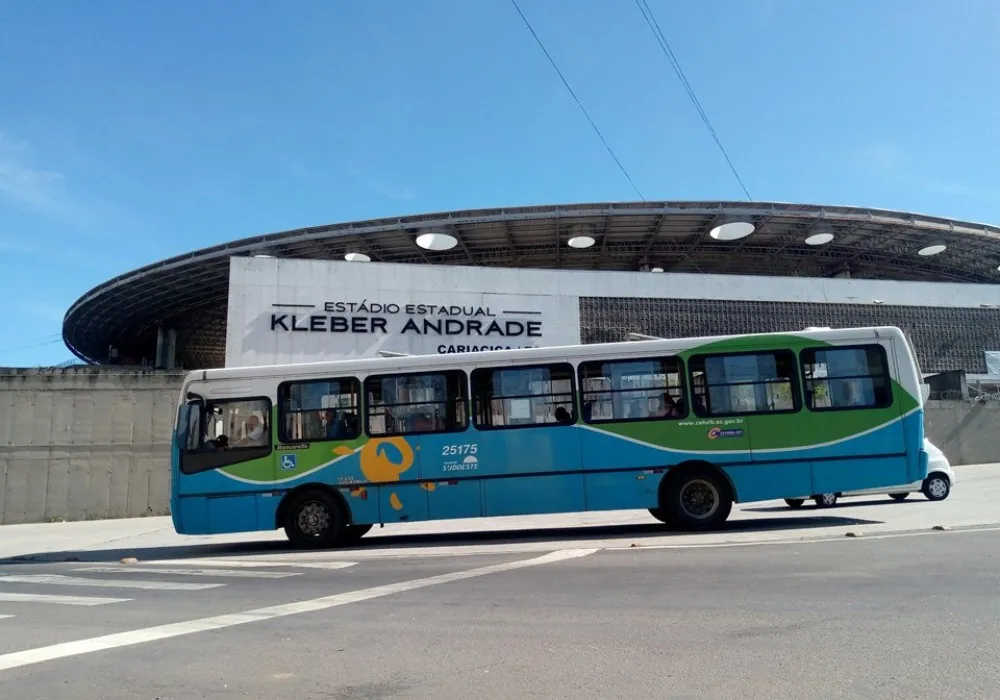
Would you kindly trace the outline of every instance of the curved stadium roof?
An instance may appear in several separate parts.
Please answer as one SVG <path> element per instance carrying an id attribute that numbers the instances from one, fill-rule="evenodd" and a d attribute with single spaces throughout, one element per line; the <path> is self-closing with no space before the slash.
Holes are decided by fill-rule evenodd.
<path id="1" fill-rule="evenodd" d="M 784 276 L 830 277 L 848 270 L 853 278 L 981 283 L 1000 283 L 1000 227 L 902 212 L 864 208 L 757 202 L 637 202 L 543 206 L 458 211 L 306 228 L 238 240 L 155 263 L 111 279 L 86 293 L 66 312 L 62 338 L 75 355 L 89 362 L 105 362 L 110 345 L 127 357 L 154 357 L 157 327 L 164 324 L 177 330 L 177 360 L 187 367 L 221 366 L 224 362 L 230 256 L 268 255 L 281 258 L 342 259 L 348 252 L 364 252 L 375 262 L 602 270 L 641 270 L 644 265 L 674 272 Z M 717 241 L 708 234 L 714 227 L 731 220 L 751 221 L 755 233 L 737 241 Z M 445 252 L 426 251 L 415 243 L 415 237 L 425 231 L 445 231 L 458 238 L 458 245 Z M 567 247 L 569 237 L 586 234 L 597 242 L 586 250 Z M 819 233 L 832 233 L 833 240 L 823 245 L 807 245 L 804 239 Z M 948 246 L 939 255 L 921 256 L 917 251 L 933 245 Z"/>

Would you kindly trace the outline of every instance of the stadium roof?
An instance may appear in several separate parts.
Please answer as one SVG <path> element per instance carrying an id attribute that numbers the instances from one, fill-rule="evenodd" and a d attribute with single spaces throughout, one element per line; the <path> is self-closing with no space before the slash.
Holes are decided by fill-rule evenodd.
<path id="1" fill-rule="evenodd" d="M 91 362 L 107 362 L 108 348 L 114 346 L 123 357 L 154 357 L 157 326 L 165 325 L 177 330 L 177 359 L 187 367 L 221 366 L 224 358 L 230 257 L 259 255 L 303 259 L 343 259 L 347 253 L 363 253 L 376 262 L 600 270 L 660 270 L 674 272 L 784 276 L 831 277 L 848 272 L 852 278 L 981 283 L 1000 283 L 1000 227 L 894 211 L 849 207 L 757 202 L 636 202 L 540 206 L 458 211 L 313 227 L 241 239 L 159 262 L 113 278 L 86 293 L 66 312 L 62 338 L 74 355 Z M 750 222 L 754 233 L 734 241 L 718 240 L 709 234 L 719 225 L 734 221 Z M 425 232 L 449 233 L 458 243 L 446 251 L 426 250 L 416 244 L 416 237 Z M 589 248 L 572 248 L 567 241 L 582 235 L 595 240 Z"/>

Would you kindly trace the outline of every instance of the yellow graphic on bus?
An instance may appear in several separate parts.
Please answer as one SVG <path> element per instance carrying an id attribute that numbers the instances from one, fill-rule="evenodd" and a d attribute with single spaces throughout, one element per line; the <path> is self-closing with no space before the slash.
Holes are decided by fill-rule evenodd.
<path id="1" fill-rule="evenodd" d="M 387 483 L 399 481 L 402 474 L 411 468 L 414 462 L 414 453 L 412 448 L 403 437 L 389 437 L 372 439 L 366 443 L 360 452 L 360 467 L 363 475 L 366 480 L 373 483 Z M 402 510 L 403 504 L 396 493 L 392 493 L 389 500 L 391 507 L 396 511 Z M 398 457 L 400 461 L 394 461 L 392 457 Z"/>

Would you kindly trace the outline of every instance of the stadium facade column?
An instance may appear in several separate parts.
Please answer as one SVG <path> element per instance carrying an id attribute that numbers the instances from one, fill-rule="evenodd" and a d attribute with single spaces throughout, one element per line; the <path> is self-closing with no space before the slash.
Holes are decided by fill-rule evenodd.
<path id="1" fill-rule="evenodd" d="M 176 349 L 176 330 L 172 328 L 166 328 L 162 326 L 157 328 L 157 338 L 155 368 L 161 369 L 171 370 L 175 368 Z"/>

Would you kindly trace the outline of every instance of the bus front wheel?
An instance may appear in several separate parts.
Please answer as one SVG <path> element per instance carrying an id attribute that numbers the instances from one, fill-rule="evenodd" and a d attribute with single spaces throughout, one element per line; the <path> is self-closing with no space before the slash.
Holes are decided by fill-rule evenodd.
<path id="1" fill-rule="evenodd" d="M 665 524 L 671 524 L 672 522 L 669 515 L 664 508 L 660 507 L 648 509 L 650 514 L 656 519 Z"/>
<path id="2" fill-rule="evenodd" d="M 662 508 L 671 523 L 685 529 L 711 529 L 719 526 L 727 520 L 733 504 L 733 494 L 728 482 L 723 476 L 713 469 L 686 469 L 669 480 L 665 485 Z"/>
<path id="3" fill-rule="evenodd" d="M 344 535 L 347 525 L 343 509 L 333 496 L 321 490 L 309 490 L 295 495 L 286 510 L 284 529 L 289 541 L 295 546 L 307 548 L 325 548 L 335 546 Z"/>

